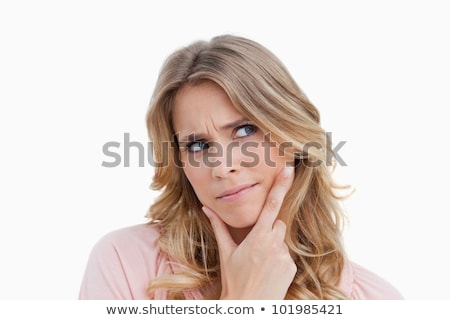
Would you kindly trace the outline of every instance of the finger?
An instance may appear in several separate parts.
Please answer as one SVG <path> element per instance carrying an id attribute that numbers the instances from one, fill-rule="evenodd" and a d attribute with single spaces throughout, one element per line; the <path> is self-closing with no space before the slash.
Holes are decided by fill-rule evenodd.
<path id="1" fill-rule="evenodd" d="M 286 233 L 287 227 L 285 222 L 279 219 L 278 219 L 274 222 L 273 227 L 273 229 L 272 229 L 275 236 L 275 239 L 277 239 L 281 241 L 284 241 Z"/>
<path id="2" fill-rule="evenodd" d="M 292 184 L 293 179 L 294 175 L 294 167 L 285 167 L 280 173 L 275 180 L 273 185 L 267 196 L 265 203 L 258 220 L 255 225 L 255 227 L 260 228 L 267 230 L 272 230 L 274 222 L 277 218 L 282 204 L 285 196 Z"/>
<path id="3" fill-rule="evenodd" d="M 226 224 L 222 220 L 214 211 L 205 206 L 202 207 L 205 214 L 210 220 L 216 239 L 218 245 L 219 251 L 221 258 L 226 258 L 231 255 L 231 254 L 237 246 L 237 245 L 232 238 L 230 234 Z"/>

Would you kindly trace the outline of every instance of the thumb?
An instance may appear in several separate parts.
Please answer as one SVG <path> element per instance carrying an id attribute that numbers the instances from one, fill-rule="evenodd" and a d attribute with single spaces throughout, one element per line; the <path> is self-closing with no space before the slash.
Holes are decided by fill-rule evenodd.
<path id="1" fill-rule="evenodd" d="M 228 258 L 232 253 L 237 246 L 237 245 L 232 238 L 230 234 L 226 224 L 222 220 L 214 211 L 203 205 L 202 209 L 207 217 L 209 218 L 215 235 L 219 250 L 219 254 L 222 259 L 221 260 Z"/>

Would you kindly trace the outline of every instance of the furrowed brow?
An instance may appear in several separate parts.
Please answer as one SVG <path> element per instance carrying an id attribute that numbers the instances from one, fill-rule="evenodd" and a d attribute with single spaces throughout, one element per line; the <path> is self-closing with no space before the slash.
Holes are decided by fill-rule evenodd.
<path id="1" fill-rule="evenodd" d="M 190 134 L 185 136 L 183 136 L 178 138 L 178 134 L 173 134 L 177 137 L 179 142 L 189 142 L 194 141 L 205 140 L 206 135 L 202 133 L 196 133 L 194 132 Z M 241 118 L 241 119 L 236 120 L 226 124 L 220 127 L 220 130 L 226 130 L 233 129 L 248 122 L 249 122 L 249 120 L 245 118 Z"/>

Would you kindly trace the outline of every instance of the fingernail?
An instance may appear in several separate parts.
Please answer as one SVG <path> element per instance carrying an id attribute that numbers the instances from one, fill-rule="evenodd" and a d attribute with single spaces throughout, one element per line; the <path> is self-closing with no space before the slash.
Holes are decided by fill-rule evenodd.
<path id="1" fill-rule="evenodd" d="M 210 217 L 212 213 L 211 212 L 207 207 L 203 206 L 202 209 L 205 214 L 208 218 Z"/>
<path id="2" fill-rule="evenodd" d="M 289 167 L 291 166 L 283 168 L 282 177 L 287 178 L 291 176 L 294 170 L 294 167 Z"/>

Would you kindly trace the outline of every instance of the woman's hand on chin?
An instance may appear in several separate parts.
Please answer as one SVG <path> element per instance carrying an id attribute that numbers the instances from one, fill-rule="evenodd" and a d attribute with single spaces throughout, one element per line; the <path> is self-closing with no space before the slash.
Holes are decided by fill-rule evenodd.
<path id="1" fill-rule="evenodd" d="M 291 256 L 288 247 L 285 242 L 286 227 L 285 223 L 277 218 L 284 198 L 293 181 L 293 167 L 286 167 L 277 177 L 267 197 L 263 208 L 256 223 L 245 239 L 238 246 L 231 236 L 226 225 L 217 214 L 207 207 L 203 207 L 205 214 L 209 217 L 217 240 L 220 258 L 221 276 L 221 283 L 222 287 L 220 299 L 246 299 L 251 300 L 260 299 L 275 300 L 284 299 L 288 289 L 295 276 L 297 269 L 296 265 Z"/>

